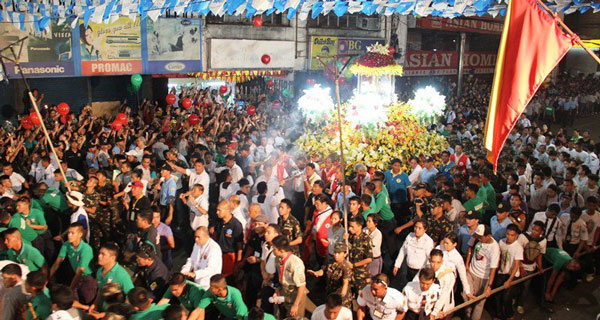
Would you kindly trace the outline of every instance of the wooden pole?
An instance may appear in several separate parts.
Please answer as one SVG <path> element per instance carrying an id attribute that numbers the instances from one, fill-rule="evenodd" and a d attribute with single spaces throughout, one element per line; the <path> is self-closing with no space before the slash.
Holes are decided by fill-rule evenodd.
<path id="1" fill-rule="evenodd" d="M 49 135 L 46 127 L 44 123 L 43 118 L 40 112 L 35 99 L 33 96 L 31 89 L 25 77 L 23 72 L 17 55 L 15 55 L 14 47 L 11 46 L 10 49 L 12 53 L 15 58 L 14 62 L 18 68 L 19 72 L 28 92 L 28 95 L 32 105 L 40 121 L 40 125 L 49 145 L 51 150 L 58 164 L 58 168 L 64 180 L 65 186 L 69 192 L 72 191 L 69 183 L 68 183 L 66 175 L 61 165 L 61 163 Z"/>
<path id="2" fill-rule="evenodd" d="M 556 13 L 551 10 L 541 0 L 537 0 L 537 2 L 548 14 L 552 15 L 555 20 L 568 34 L 574 38 L 575 42 L 581 46 L 599 65 L 600 63 L 600 57 L 597 55 L 583 43 L 579 37 L 568 27 Z"/>

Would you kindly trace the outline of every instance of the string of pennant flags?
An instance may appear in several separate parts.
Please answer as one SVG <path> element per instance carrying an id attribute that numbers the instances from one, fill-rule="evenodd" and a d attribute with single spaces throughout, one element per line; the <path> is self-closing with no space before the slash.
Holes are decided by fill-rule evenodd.
<path id="1" fill-rule="evenodd" d="M 230 71 L 212 71 L 192 73 L 188 73 L 188 76 L 195 77 L 204 80 L 221 80 L 229 82 L 236 82 L 240 83 L 250 81 L 254 79 L 259 76 L 263 76 L 284 77 L 287 73 L 283 70 L 234 70 Z"/>
<path id="2" fill-rule="evenodd" d="M 249 18 L 257 15 L 278 13 L 285 13 L 289 20 L 297 15 L 300 20 L 306 20 L 309 16 L 313 19 L 321 15 L 326 15 L 332 12 L 338 16 L 359 13 L 367 15 L 383 15 L 387 16 L 395 14 L 452 18 L 463 16 L 504 16 L 506 9 L 506 0 L 335 0 L 331 1 L 315 0 L 28 0 L 0 0 L 0 23 L 10 23 L 15 27 L 24 31 L 28 28 L 36 32 L 50 29 L 50 20 L 55 19 L 60 23 L 69 23 L 73 29 L 81 19 L 86 26 L 91 21 L 95 23 L 110 23 L 125 15 L 134 20 L 138 18 L 144 20 L 149 18 L 155 21 L 161 16 L 175 16 L 191 18 L 209 15 L 221 16 L 226 15 L 244 15 Z M 555 0 L 546 3 L 553 11 L 568 14 L 576 12 L 584 13 L 590 10 L 594 12 L 600 11 L 600 2 L 589 2 L 589 0 Z"/>

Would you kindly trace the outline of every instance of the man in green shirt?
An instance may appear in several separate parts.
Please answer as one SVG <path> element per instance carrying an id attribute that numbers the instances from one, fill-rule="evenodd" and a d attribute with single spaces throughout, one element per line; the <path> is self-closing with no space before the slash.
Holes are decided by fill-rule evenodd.
<path id="1" fill-rule="evenodd" d="M 477 196 L 479 189 L 479 187 L 475 184 L 472 183 L 467 185 L 465 195 L 468 200 L 464 204 L 463 202 L 463 206 L 466 212 L 472 211 L 476 211 L 482 214 L 484 213 L 484 208 L 485 200 L 484 200 Z"/>
<path id="2" fill-rule="evenodd" d="M 15 228 L 9 228 L 4 233 L 5 241 L 8 251 L 8 256 L 9 260 L 26 265 L 30 271 L 36 271 L 42 269 L 46 272 L 47 266 L 44 258 L 38 250 L 29 244 L 23 241 L 19 230 Z"/>
<path id="3" fill-rule="evenodd" d="M 373 181 L 375 185 L 375 210 L 379 215 L 381 217 L 382 221 L 386 221 L 390 220 L 394 218 L 394 214 L 391 209 L 389 195 L 387 190 L 384 186 L 382 180 L 377 179 Z"/>
<path id="4" fill-rule="evenodd" d="M 48 188 L 46 184 L 42 182 L 34 189 L 35 194 L 39 197 L 33 201 L 41 205 L 45 209 L 50 209 L 56 212 L 65 212 L 68 208 L 68 203 L 66 197 L 59 190 L 52 188 Z"/>
<path id="5" fill-rule="evenodd" d="M 32 305 L 24 310 L 26 310 L 26 320 L 45 319 L 51 314 L 52 303 L 47 289 L 45 289 L 47 282 L 46 272 L 39 270 L 28 273 L 25 283 L 25 291 L 32 296 L 29 302 Z M 32 315 L 32 308 L 34 313 Z"/>
<path id="6" fill-rule="evenodd" d="M 197 318 L 200 312 L 200 303 L 205 293 L 204 289 L 192 281 L 188 281 L 184 275 L 180 273 L 176 273 L 170 278 L 169 287 L 158 304 L 163 305 L 168 304 L 173 297 L 177 298 L 189 313 L 191 319 Z"/>
<path id="7" fill-rule="evenodd" d="M 574 272 L 580 270 L 581 266 L 579 261 L 577 259 L 573 259 L 567 252 L 558 248 L 547 247 L 544 257 L 547 261 L 552 264 L 552 273 L 548 281 L 544 298 L 548 302 L 553 302 L 555 295 L 563 281 L 568 271 L 569 272 Z"/>
<path id="8" fill-rule="evenodd" d="M 162 314 L 165 309 L 170 305 L 166 304 L 162 305 L 157 305 L 153 303 L 149 292 L 145 288 L 141 287 L 136 287 L 129 291 L 127 295 L 129 303 L 134 307 L 135 313 L 129 318 L 132 320 L 158 320 L 163 319 Z"/>
<path id="9" fill-rule="evenodd" d="M 67 257 L 75 275 L 71 281 L 70 287 L 72 290 L 76 289 L 80 300 L 87 305 L 92 304 L 98 288 L 96 280 L 91 276 L 92 272 L 90 268 L 90 264 L 93 259 L 93 252 L 90 245 L 82 241 L 85 231 L 83 226 L 79 221 L 71 224 L 67 231 L 67 235 L 68 241 L 63 244 L 60 250 L 57 258 L 50 271 L 50 279 L 52 279 L 58 269 Z"/>
<path id="10" fill-rule="evenodd" d="M 101 291 L 105 284 L 110 283 L 117 283 L 126 295 L 133 287 L 134 287 L 131 278 L 125 269 L 121 266 L 116 261 L 119 250 L 118 246 L 115 244 L 110 242 L 102 245 L 100 248 L 98 256 L 98 264 L 100 267 L 97 272 L 96 277 L 98 284 L 99 291 Z M 96 306 L 100 307 L 102 304 L 101 294 L 98 294 L 96 301 Z"/>
<path id="11" fill-rule="evenodd" d="M 12 216 L 8 226 L 10 228 L 17 228 L 21 233 L 23 240 L 27 243 L 32 243 L 38 236 L 40 234 L 38 230 L 45 231 L 47 227 L 43 212 L 33 209 L 31 211 L 29 199 L 25 198 L 21 198 L 16 205 L 17 212 Z"/>
<path id="12" fill-rule="evenodd" d="M 374 203 L 372 206 L 372 196 L 367 194 L 363 194 L 360 198 L 361 200 L 362 214 L 365 221 L 367 216 L 371 214 L 376 214 L 374 207 Z"/>
<path id="13" fill-rule="evenodd" d="M 225 318 L 234 319 L 242 319 L 247 315 L 248 311 L 247 307 L 244 302 L 241 293 L 238 289 L 227 285 L 225 278 L 222 274 L 215 274 L 210 279 L 210 286 L 209 291 L 206 291 L 200 303 L 200 311 L 197 320 L 204 320 L 205 316 L 205 309 L 212 303 L 222 314 Z M 196 319 L 188 318 L 188 320 L 194 320 Z"/>

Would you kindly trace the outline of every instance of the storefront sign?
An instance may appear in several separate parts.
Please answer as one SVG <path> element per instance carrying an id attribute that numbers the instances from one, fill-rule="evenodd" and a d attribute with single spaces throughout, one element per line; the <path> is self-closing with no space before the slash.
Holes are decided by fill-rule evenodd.
<path id="1" fill-rule="evenodd" d="M 418 18 L 416 24 L 418 28 L 427 29 L 431 29 L 448 31 L 459 32 L 483 33 L 492 34 L 501 34 L 502 32 L 503 25 L 502 21 L 498 21 L 474 19 L 469 19 L 457 18 L 453 19 L 428 17 L 426 18 Z"/>
<path id="2" fill-rule="evenodd" d="M 376 43 L 384 44 L 384 41 L 380 39 L 356 39 L 332 37 L 313 36 L 311 42 L 311 51 L 310 70 L 321 70 L 324 68 L 322 63 L 316 58 L 319 57 L 324 63 L 328 64 L 333 62 L 333 58 L 327 58 L 337 55 L 346 55 L 350 56 L 355 55 L 361 55 L 367 52 L 367 47 Z"/>
<path id="3" fill-rule="evenodd" d="M 71 76 L 75 75 L 73 58 L 71 52 L 72 35 L 68 24 L 64 24 L 60 26 L 55 22 L 51 22 L 49 31 L 39 32 L 32 30 L 22 31 L 9 24 L 5 23 L 0 24 L 0 47 L 4 47 L 24 37 L 29 37 L 24 41 L 22 53 L 19 59 L 24 74 L 29 77 L 44 77 Z M 6 73 L 10 78 L 20 77 L 16 65 L 5 60 Z M 4 54 L 8 54 L 11 58 L 9 51 L 5 51 Z M 19 51 L 17 46 L 15 52 Z"/>
<path id="4" fill-rule="evenodd" d="M 457 74 L 459 55 L 457 51 L 408 51 L 406 61 L 404 67 L 404 76 L 450 75 Z M 465 52 L 464 69 L 466 73 L 473 73 L 477 74 L 490 73 L 494 72 L 496 60 L 496 53 L 484 52 Z"/>
<path id="5" fill-rule="evenodd" d="M 153 23 L 152 19 L 146 19 L 147 26 L 145 31 L 146 37 L 146 48 L 142 48 L 143 52 L 147 52 L 147 62 L 146 73 L 179 73 L 198 72 L 202 71 L 201 40 L 201 19 L 190 19 L 160 18 Z"/>

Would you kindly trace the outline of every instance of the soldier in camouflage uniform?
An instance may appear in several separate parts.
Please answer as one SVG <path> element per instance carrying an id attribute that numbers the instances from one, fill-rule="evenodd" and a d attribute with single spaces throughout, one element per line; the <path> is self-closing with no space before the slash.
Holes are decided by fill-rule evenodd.
<path id="1" fill-rule="evenodd" d="M 326 279 L 326 290 L 327 294 L 336 293 L 341 294 L 343 301 L 343 306 L 350 308 L 352 308 L 352 297 L 350 285 L 350 281 L 352 277 L 352 273 L 351 263 L 346 260 L 348 247 L 345 242 L 339 242 L 335 244 L 334 253 L 334 260 L 323 266 L 321 270 L 316 271 L 309 270 L 308 273 L 318 277 L 325 275 Z"/>
<path id="2" fill-rule="evenodd" d="M 436 244 L 440 243 L 444 236 L 452 231 L 452 224 L 445 216 L 443 208 L 443 200 L 439 198 L 436 198 L 431 201 L 430 206 L 430 213 L 425 215 L 425 219 L 428 227 L 427 229 L 427 233 L 433 240 Z"/>
<path id="3" fill-rule="evenodd" d="M 85 211 L 88 213 L 89 220 L 90 236 L 90 244 L 94 250 L 95 253 L 99 252 L 101 241 L 104 235 L 102 227 L 98 223 L 97 219 L 100 196 L 96 189 L 99 180 L 95 177 L 90 177 L 86 184 L 86 188 L 83 199 Z"/>
<path id="4" fill-rule="evenodd" d="M 293 254 L 300 257 L 300 253 L 299 246 L 302 242 L 303 233 L 299 221 L 291 214 L 292 206 L 292 202 L 288 199 L 283 199 L 279 206 L 279 211 L 280 217 L 278 217 L 277 223 L 281 230 L 283 236 L 287 238 L 290 243 L 291 250 Z"/>
<path id="5" fill-rule="evenodd" d="M 352 268 L 352 290 L 354 294 L 358 293 L 368 284 L 369 280 L 368 264 L 373 260 L 372 249 L 372 242 L 368 235 L 362 231 L 364 223 L 364 219 L 362 217 L 358 216 L 350 219 L 349 224 L 349 230 L 350 234 L 348 238 L 349 245 L 350 245 L 348 258 Z"/>
<path id="6" fill-rule="evenodd" d="M 99 171 L 96 176 L 98 179 L 98 185 L 96 186 L 96 190 L 100 196 L 98 210 L 97 208 L 96 220 L 102 229 L 106 231 L 103 236 L 102 243 L 111 239 L 124 239 L 124 226 L 120 215 L 116 209 L 115 203 L 118 203 L 112 199 L 115 193 L 114 187 L 107 179 L 106 173 L 103 171 Z"/>

